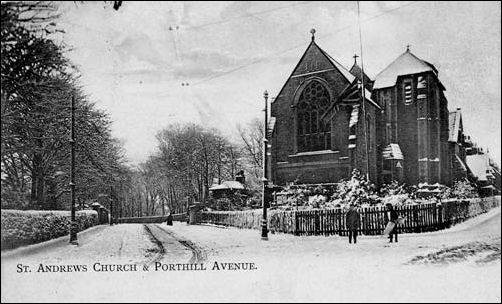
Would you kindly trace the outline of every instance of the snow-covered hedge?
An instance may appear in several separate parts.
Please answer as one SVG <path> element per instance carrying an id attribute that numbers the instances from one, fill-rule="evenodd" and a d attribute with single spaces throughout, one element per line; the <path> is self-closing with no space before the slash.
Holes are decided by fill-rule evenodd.
<path id="1" fill-rule="evenodd" d="M 42 242 L 68 234 L 70 225 L 70 211 L 34 211 L 30 210 L 26 211 L 16 210 L 1 210 L 1 249 L 10 249 L 25 245 Z M 78 225 L 78 231 L 82 231 L 99 223 L 97 212 L 92 210 L 85 210 L 76 212 L 76 221 Z"/>
<path id="2" fill-rule="evenodd" d="M 221 211 L 201 212 L 198 219 L 200 222 L 248 229 L 261 229 L 262 221 L 262 209 L 253 209 L 255 210 L 235 211 Z M 293 231 L 294 211 L 276 210 L 268 210 L 267 216 L 268 224 L 268 229 L 272 232 L 289 232 Z"/>

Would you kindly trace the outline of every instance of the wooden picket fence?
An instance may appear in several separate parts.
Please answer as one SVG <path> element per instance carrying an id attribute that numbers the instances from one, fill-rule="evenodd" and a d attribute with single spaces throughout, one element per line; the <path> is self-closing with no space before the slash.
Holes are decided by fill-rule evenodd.
<path id="1" fill-rule="evenodd" d="M 492 208 L 500 206 L 500 196 L 487 198 L 466 200 L 450 200 L 439 203 L 425 203 L 414 205 L 397 206 L 395 209 L 400 216 L 404 217 L 404 221 L 396 227 L 399 233 L 417 233 L 444 229 L 477 215 L 488 211 Z M 339 208 L 333 209 L 297 210 L 290 211 L 270 210 L 267 217 L 269 231 L 274 232 L 279 232 L 297 235 L 347 235 L 348 231 L 346 227 L 345 218 L 346 211 Z M 250 210 L 248 211 L 239 211 L 201 212 L 198 217 L 199 222 L 242 228 L 261 229 L 261 210 Z M 361 217 L 360 233 L 366 235 L 381 235 L 386 225 L 385 218 L 386 207 L 380 206 L 358 208 Z"/>

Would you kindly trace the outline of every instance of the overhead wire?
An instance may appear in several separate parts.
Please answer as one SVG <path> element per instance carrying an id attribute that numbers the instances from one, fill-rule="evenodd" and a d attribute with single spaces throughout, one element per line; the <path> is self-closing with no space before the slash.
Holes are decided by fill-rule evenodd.
<path id="1" fill-rule="evenodd" d="M 194 82 L 192 86 L 195 86 L 209 81 L 214 79 L 219 78 L 245 68 L 261 62 L 275 57 L 296 49 L 305 45 L 304 43 L 301 43 L 288 48 L 257 59 L 243 65 L 241 65 L 226 71 L 218 73 L 198 81 Z M 402 9 L 409 6 L 419 2 L 420 1 L 412 1 L 412 2 L 387 10 L 379 14 L 372 16 L 360 21 L 361 23 L 365 23 L 385 15 L 397 10 Z M 326 38 L 334 35 L 335 34 L 353 27 L 355 25 L 346 25 L 320 37 L 322 38 Z"/>

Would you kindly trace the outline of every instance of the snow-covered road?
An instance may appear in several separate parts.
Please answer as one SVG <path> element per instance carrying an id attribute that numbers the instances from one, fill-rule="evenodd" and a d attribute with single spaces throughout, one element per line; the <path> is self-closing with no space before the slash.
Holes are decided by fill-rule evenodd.
<path id="1" fill-rule="evenodd" d="M 360 301 L 364 302 L 385 301 L 389 302 L 404 301 L 448 301 L 501 302 L 500 242 L 501 232 L 500 207 L 445 231 L 429 233 L 400 235 L 398 244 L 387 244 L 384 238 L 376 236 L 360 237 L 357 245 L 349 245 L 347 239 L 338 236 L 322 237 L 302 237 L 280 234 L 269 234 L 269 241 L 261 241 L 259 230 L 246 230 L 176 223 L 172 227 L 162 224 L 148 225 L 148 229 L 138 224 L 95 227 L 79 234 L 79 246 L 66 245 L 66 240 L 56 240 L 2 254 L 2 301 L 112 301 L 322 301 Z M 155 262 L 166 263 L 204 263 L 209 271 L 156 271 L 118 272 L 49 273 L 16 273 L 16 266 L 21 263 L 35 267 L 39 264 L 88 264 L 90 268 L 96 261 L 103 263 L 149 265 Z M 257 271 L 211 271 L 215 262 L 221 263 L 232 262 L 255 263 Z"/>

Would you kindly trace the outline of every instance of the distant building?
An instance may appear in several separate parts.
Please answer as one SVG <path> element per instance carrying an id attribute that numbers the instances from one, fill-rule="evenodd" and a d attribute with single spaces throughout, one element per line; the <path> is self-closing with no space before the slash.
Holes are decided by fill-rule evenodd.
<path id="1" fill-rule="evenodd" d="M 368 176 L 372 182 L 379 185 L 396 180 L 409 184 L 436 183 L 451 185 L 455 180 L 471 176 L 460 108 L 452 112 L 448 112 L 448 102 L 444 94 L 445 89 L 438 76 L 438 71 L 432 64 L 417 57 L 408 48 L 372 80 L 360 68 L 355 57 L 353 66 L 348 70 L 318 46 L 312 34 L 312 40 L 303 55 L 271 105 L 271 124 L 267 133 L 271 144 L 270 172 L 272 182 L 277 185 L 284 185 L 291 182 L 312 184 L 337 182 L 341 179 L 347 179 L 355 167 Z M 363 101 L 361 86 L 364 82 L 365 89 Z"/>
<path id="2" fill-rule="evenodd" d="M 481 194 L 486 195 L 500 194 L 501 188 L 501 174 L 500 170 L 490 157 L 488 153 L 471 142 L 467 140 L 466 145 L 466 163 L 471 177 L 479 186 Z"/>
<path id="3" fill-rule="evenodd" d="M 245 194 L 246 192 L 245 180 L 244 171 L 241 170 L 235 177 L 236 181 L 224 181 L 219 184 L 215 182 L 209 189 L 210 197 L 214 199 L 225 198 L 223 197 L 228 197 L 234 194 L 239 193 Z"/>

